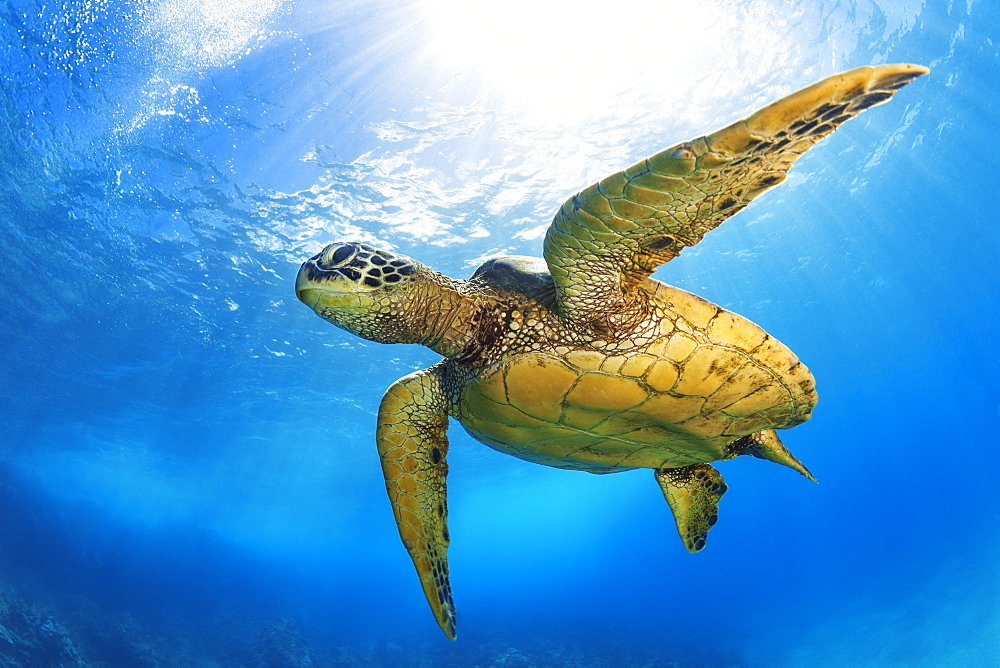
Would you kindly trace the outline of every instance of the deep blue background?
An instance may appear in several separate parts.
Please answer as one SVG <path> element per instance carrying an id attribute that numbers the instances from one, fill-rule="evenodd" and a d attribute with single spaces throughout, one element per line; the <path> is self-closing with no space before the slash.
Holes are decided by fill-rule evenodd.
<path id="1" fill-rule="evenodd" d="M 685 16 L 565 15 L 542 3 L 515 7 L 509 24 L 448 23 L 448 3 L 266 1 L 61 2 L 0 2 L 0 426 L 0 590 L 47 608 L 89 656 L 116 656 L 93 638 L 132 634 L 168 663 L 239 663 L 268 621 L 288 618 L 322 660 L 371 664 L 542 665 L 1000 665 L 1000 524 L 997 513 L 1000 409 L 996 123 L 1000 10 L 983 2 L 701 2 Z M 722 463 L 730 489 L 706 551 L 688 555 L 648 471 L 598 477 L 534 466 L 493 453 L 453 428 L 450 485 L 452 579 L 459 608 L 460 640 L 451 644 L 436 630 L 391 519 L 373 443 L 375 409 L 385 386 L 436 359 L 428 350 L 365 343 L 325 324 L 293 299 L 297 264 L 333 238 L 345 235 L 386 245 L 460 278 L 493 252 L 540 255 L 540 233 L 566 195 L 667 145 L 718 128 L 771 99 L 850 66 L 898 61 L 926 64 L 934 71 L 824 141 L 798 164 L 790 179 L 656 275 L 752 318 L 794 349 L 815 373 L 821 401 L 812 421 L 783 436 L 822 484 L 757 460 Z M 585 30 L 608 21 L 607 43 Z M 629 19 L 646 31 L 622 42 Z M 577 53 L 573 36 L 594 42 Z"/>

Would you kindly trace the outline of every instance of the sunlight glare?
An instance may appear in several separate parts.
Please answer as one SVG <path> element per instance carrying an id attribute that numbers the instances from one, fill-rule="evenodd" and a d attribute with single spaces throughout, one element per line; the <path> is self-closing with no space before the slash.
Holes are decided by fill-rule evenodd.
<path id="1" fill-rule="evenodd" d="M 667 0 L 634 0 L 628 3 L 611 3 L 586 0 L 574 3 L 540 0 L 511 0 L 502 4 L 485 0 L 425 0 L 431 31 L 428 48 L 452 67 L 470 70 L 481 76 L 486 86 L 512 103 L 525 106 L 539 120 L 563 123 L 594 116 L 628 104 L 632 93 L 650 87 L 672 86 L 684 90 L 695 84 L 696 78 L 727 56 L 721 48 L 719 14 L 711 3 L 672 2 Z"/>

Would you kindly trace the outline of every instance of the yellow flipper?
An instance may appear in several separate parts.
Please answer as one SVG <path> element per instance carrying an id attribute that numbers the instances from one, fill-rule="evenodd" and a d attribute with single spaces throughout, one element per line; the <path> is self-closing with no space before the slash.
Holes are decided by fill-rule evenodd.
<path id="1" fill-rule="evenodd" d="M 685 467 L 655 470 L 655 477 L 673 513 L 679 534 L 689 552 L 697 552 L 704 548 L 708 531 L 716 522 L 718 514 L 718 502 L 728 489 L 720 473 L 709 464 L 698 464 Z"/>
<path id="2" fill-rule="evenodd" d="M 450 540 L 447 524 L 446 478 L 448 469 L 446 459 L 448 444 L 446 433 L 448 423 L 447 400 L 441 385 L 438 366 L 398 380 L 391 386 L 382 399 L 379 411 L 376 438 L 387 490 L 401 537 L 418 573 L 424 593 L 440 627 L 449 638 L 456 639 L 456 615 L 450 586 L 447 550 Z"/>
<path id="3" fill-rule="evenodd" d="M 783 181 L 796 159 L 847 120 L 871 107 L 889 100 L 898 89 L 930 70 L 918 65 L 894 64 L 853 69 L 823 80 L 764 107 L 744 119 L 708 135 L 680 143 L 582 190 L 565 202 L 551 224 L 545 239 L 544 256 L 555 282 L 562 316 L 584 325 L 604 313 L 612 312 L 629 303 L 630 295 L 660 265 L 677 256 L 683 248 L 699 243 L 704 235 L 766 191 Z"/>
<path id="4" fill-rule="evenodd" d="M 726 459 L 741 455 L 747 455 L 781 464 L 797 471 L 813 482 L 818 482 L 810 471 L 793 455 L 781 441 L 774 429 L 768 429 L 745 436 L 729 446 L 730 453 Z"/>

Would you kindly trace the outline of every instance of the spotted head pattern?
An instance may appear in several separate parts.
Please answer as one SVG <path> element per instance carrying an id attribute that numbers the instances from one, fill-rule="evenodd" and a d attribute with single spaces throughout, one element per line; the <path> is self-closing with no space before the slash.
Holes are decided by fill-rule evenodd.
<path id="1" fill-rule="evenodd" d="M 347 280 L 355 284 L 357 289 L 363 290 L 367 288 L 373 290 L 405 282 L 417 272 L 416 263 L 410 258 L 358 242 L 340 242 L 330 244 L 306 263 L 306 274 L 310 280 L 319 283 Z"/>

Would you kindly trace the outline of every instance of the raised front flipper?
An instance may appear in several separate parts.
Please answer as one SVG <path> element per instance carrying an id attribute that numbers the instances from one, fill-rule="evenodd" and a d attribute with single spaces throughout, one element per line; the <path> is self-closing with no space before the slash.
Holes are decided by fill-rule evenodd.
<path id="1" fill-rule="evenodd" d="M 898 64 L 859 68 L 829 78 L 790 95 L 717 132 L 669 148 L 572 196 L 560 209 L 547 233 L 543 252 L 556 286 L 562 317 L 584 326 L 597 326 L 598 319 L 626 305 L 639 284 L 660 265 L 677 256 L 683 248 L 698 243 L 702 237 L 762 193 L 781 182 L 797 158 L 847 120 L 870 107 L 888 100 L 898 89 L 929 70 L 918 65 Z"/>
<path id="2" fill-rule="evenodd" d="M 718 515 L 718 502 L 728 489 L 720 473 L 709 464 L 698 464 L 685 467 L 655 470 L 655 477 L 673 513 L 677 528 L 686 548 L 691 552 L 697 552 L 704 548 L 708 531 L 716 523 Z"/>
<path id="3" fill-rule="evenodd" d="M 378 416 L 377 443 L 386 485 L 401 538 L 417 570 L 425 595 L 442 630 L 451 640 L 456 638 L 456 616 L 450 587 L 447 550 L 450 541 L 447 524 L 446 478 L 448 469 L 446 459 L 448 444 L 446 433 L 448 423 L 447 400 L 441 384 L 440 367 L 432 367 L 399 380 L 391 386 L 382 399 Z"/>

